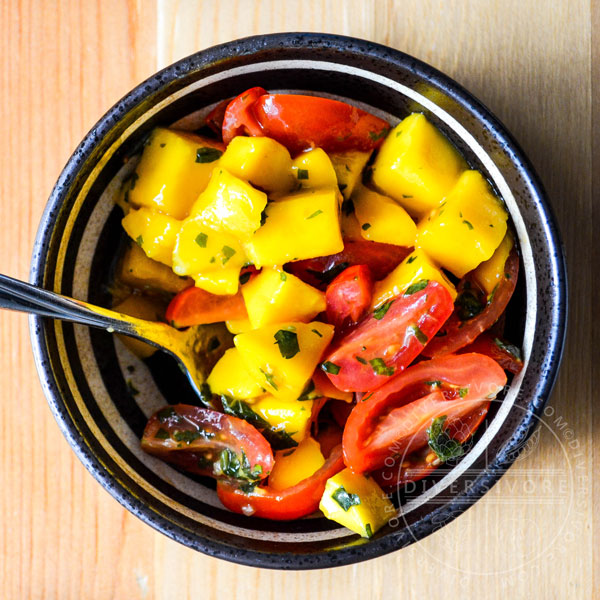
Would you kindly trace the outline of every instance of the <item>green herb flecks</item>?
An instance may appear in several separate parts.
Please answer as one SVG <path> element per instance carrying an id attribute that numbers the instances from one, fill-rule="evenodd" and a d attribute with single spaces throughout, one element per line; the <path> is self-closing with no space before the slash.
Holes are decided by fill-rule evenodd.
<path id="1" fill-rule="evenodd" d="M 444 429 L 444 425 L 448 415 L 443 415 L 432 420 L 432 424 L 427 430 L 428 444 L 442 463 L 446 462 L 451 459 L 459 457 L 464 454 L 464 449 L 459 442 L 449 437 Z"/>
<path id="2" fill-rule="evenodd" d="M 206 248 L 207 246 L 207 241 L 208 237 L 206 233 L 201 232 L 196 236 L 195 241 L 198 246 L 202 248 Z"/>
<path id="3" fill-rule="evenodd" d="M 326 372 L 335 375 L 339 374 L 341 367 L 338 365 L 330 361 L 326 361 L 321 364 L 321 369 Z"/>
<path id="4" fill-rule="evenodd" d="M 222 155 L 222 151 L 218 149 L 214 148 L 207 147 L 197 148 L 195 163 L 210 163 L 215 161 L 219 159 Z"/>
<path id="5" fill-rule="evenodd" d="M 388 134 L 389 130 L 389 128 L 383 128 L 380 132 L 374 131 L 369 131 L 369 138 L 373 141 L 377 141 L 383 138 Z"/>
<path id="6" fill-rule="evenodd" d="M 287 359 L 291 359 L 300 351 L 297 333 L 283 329 L 276 332 L 274 336 L 275 342 L 279 347 L 280 352 L 283 357 Z"/>
<path id="7" fill-rule="evenodd" d="M 519 361 L 522 361 L 522 357 L 521 350 L 516 346 L 507 342 L 502 341 L 500 338 L 494 338 L 494 342 L 497 347 L 511 355 L 514 358 Z"/>
<path id="8" fill-rule="evenodd" d="M 342 485 L 333 492 L 331 496 L 346 513 L 352 506 L 356 506 L 361 504 L 360 497 L 356 494 L 348 493 Z"/>
<path id="9" fill-rule="evenodd" d="M 273 375 L 267 372 L 262 369 L 259 369 L 264 376 L 267 382 L 271 387 L 277 391 L 278 391 L 278 387 L 275 383 Z"/>
<path id="10" fill-rule="evenodd" d="M 316 217 L 321 214 L 323 214 L 323 210 L 319 209 L 307 217 L 306 216 L 306 220 L 308 220 Z"/>
<path id="11" fill-rule="evenodd" d="M 368 223 L 364 223 L 361 227 L 362 230 L 367 231 L 371 226 L 371 224 L 367 222 Z"/>
<path id="12" fill-rule="evenodd" d="M 239 275 L 239 283 L 242 285 L 246 284 L 249 280 L 251 276 L 251 274 L 250 272 L 246 272 Z"/>
<path id="13" fill-rule="evenodd" d="M 300 180 L 308 180 L 309 178 L 309 171 L 306 169 L 298 169 L 297 174 L 297 179 Z"/>
<path id="14" fill-rule="evenodd" d="M 143 243 L 144 243 L 142 235 L 139 235 L 135 240 L 135 241 L 139 247 L 143 247 Z"/>
<path id="15" fill-rule="evenodd" d="M 318 336 L 322 338 L 324 336 L 316 329 L 311 329 L 313 330 L 310 330 Z"/>
<path id="16" fill-rule="evenodd" d="M 284 282 L 287 280 L 287 273 L 283 271 L 281 271 L 280 274 L 280 279 L 283 283 Z"/>
<path id="17" fill-rule="evenodd" d="M 201 437 L 205 438 L 215 436 L 213 434 L 207 436 L 206 434 L 210 432 L 203 432 L 199 430 L 182 430 L 178 431 L 175 431 L 172 436 L 175 441 L 185 443 L 188 445 L 195 441 L 197 439 Z"/>
<path id="18" fill-rule="evenodd" d="M 407 259 L 407 264 L 411 264 L 413 262 L 417 259 L 417 257 L 413 255 Z"/>
<path id="19" fill-rule="evenodd" d="M 409 331 L 420 343 L 424 345 L 428 343 L 428 338 L 421 330 L 416 324 L 414 324 L 409 326 Z"/>
<path id="20" fill-rule="evenodd" d="M 154 436 L 155 439 L 159 439 L 163 440 L 168 439 L 170 438 L 170 434 L 167 430 L 163 428 L 159 428 Z"/>
<path id="21" fill-rule="evenodd" d="M 374 372 L 378 375 L 389 376 L 393 375 L 395 371 L 395 367 L 388 367 L 385 362 L 382 358 L 375 358 L 368 361 Z"/>
<path id="22" fill-rule="evenodd" d="M 466 224 L 469 229 L 469 230 L 473 230 L 474 228 L 472 224 L 467 220 L 466 220 L 461 221 L 465 224 Z"/>
<path id="23" fill-rule="evenodd" d="M 467 288 L 460 292 L 455 301 L 455 306 L 458 316 L 461 321 L 469 320 L 473 318 L 483 311 L 484 306 L 475 293 L 471 289 Z"/>
<path id="24" fill-rule="evenodd" d="M 159 422 L 164 423 L 169 420 L 173 419 L 177 421 L 181 419 L 174 409 L 170 405 L 158 411 L 157 416 Z"/>
<path id="25" fill-rule="evenodd" d="M 226 245 L 222 247 L 222 252 L 224 256 L 222 260 L 222 264 L 224 265 L 236 254 L 236 250 Z"/>
<path id="26" fill-rule="evenodd" d="M 465 388 L 459 388 L 458 392 L 460 397 L 461 398 L 462 398 L 466 397 L 469 391 L 469 388 L 467 387 L 463 387 Z"/>
<path id="27" fill-rule="evenodd" d="M 364 365 L 367 365 L 368 363 L 368 361 L 363 358 L 359 356 L 355 356 L 354 358 L 360 363 Z"/>
<path id="28" fill-rule="evenodd" d="M 394 300 L 390 300 L 379 307 L 373 312 L 373 318 L 377 320 L 381 320 L 386 314 L 394 302 Z"/>
<path id="29" fill-rule="evenodd" d="M 305 387 L 301 395 L 296 399 L 299 401 L 305 401 L 312 400 L 316 398 L 320 395 L 316 390 L 315 385 L 313 380 L 311 379 Z"/>
<path id="30" fill-rule="evenodd" d="M 426 380 L 425 385 L 433 387 L 441 387 L 442 383 L 440 380 L 430 380 L 432 381 L 427 381 Z"/>
<path id="31" fill-rule="evenodd" d="M 404 295 L 411 295 L 424 289 L 428 285 L 429 281 L 430 280 L 427 280 L 423 279 L 409 286 L 404 293 Z"/>

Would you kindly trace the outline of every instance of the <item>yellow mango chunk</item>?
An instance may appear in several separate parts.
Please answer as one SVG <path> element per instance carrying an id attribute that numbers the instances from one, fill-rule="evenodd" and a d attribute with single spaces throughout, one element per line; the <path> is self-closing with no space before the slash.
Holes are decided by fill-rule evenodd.
<path id="1" fill-rule="evenodd" d="M 467 168 L 465 161 L 445 136 L 421 114 L 413 113 L 407 117 L 390 132 L 380 149 L 373 166 L 372 179 L 374 185 L 384 194 L 398 201 L 412 216 L 422 217 L 438 206 L 456 183 L 462 171 Z"/>
<path id="2" fill-rule="evenodd" d="M 337 187 L 338 183 L 336 173 L 329 157 L 321 148 L 315 148 L 299 155 L 293 160 L 291 170 L 298 183 L 304 188 L 316 189 L 326 187 Z"/>
<path id="3" fill-rule="evenodd" d="M 362 176 L 363 170 L 370 157 L 371 152 L 347 151 L 348 152 L 330 153 L 329 156 L 337 177 L 338 186 L 344 198 L 349 199 Z"/>
<path id="4" fill-rule="evenodd" d="M 421 249 L 415 249 L 410 255 L 382 280 L 375 283 L 373 293 L 372 308 L 376 308 L 386 302 L 402 294 L 412 285 L 424 280 L 436 281 L 445 286 L 454 301 L 457 295 L 455 287 L 446 276 L 428 257 Z"/>
<path id="5" fill-rule="evenodd" d="M 223 394 L 236 399 L 247 399 L 256 398 L 265 392 L 249 373 L 244 362 L 236 348 L 229 348 L 214 366 L 207 380 L 207 382 L 212 392 L 219 395 Z"/>
<path id="6" fill-rule="evenodd" d="M 415 223 L 406 210 L 395 201 L 360 185 L 353 195 L 352 199 L 354 206 L 354 211 L 361 230 L 362 237 L 367 240 L 410 247 L 414 245 L 417 229 Z"/>
<path id="7" fill-rule="evenodd" d="M 127 248 L 119 265 L 116 278 L 120 282 L 135 289 L 157 292 L 177 293 L 190 286 L 191 280 L 177 276 L 170 267 L 149 258 L 145 254 L 138 244 L 134 243 Z"/>
<path id="8" fill-rule="evenodd" d="M 362 235 L 363 232 L 354 211 L 346 213 L 343 206 L 341 216 L 341 228 L 343 239 L 346 241 L 363 241 L 364 239 Z"/>
<path id="9" fill-rule="evenodd" d="M 146 208 L 132 210 L 122 220 L 123 227 L 127 233 L 138 245 L 148 257 L 168 266 L 172 266 L 172 254 L 181 226 L 181 222 L 171 217 Z"/>
<path id="10" fill-rule="evenodd" d="M 277 491 L 281 491 L 294 486 L 300 482 L 312 476 L 325 462 L 318 442 L 311 437 L 306 437 L 294 450 L 284 450 L 275 453 L 275 464 L 269 476 L 269 487 Z"/>
<path id="11" fill-rule="evenodd" d="M 318 322 L 306 324 L 297 322 L 270 325 L 234 336 L 234 342 L 251 374 L 259 384 L 275 397 L 290 400 L 294 400 L 300 397 L 311 377 L 325 349 L 333 337 L 333 326 Z"/>
<path id="12" fill-rule="evenodd" d="M 184 221 L 173 251 L 173 270 L 179 275 L 190 275 L 195 281 L 197 286 L 216 294 L 236 294 L 238 287 L 240 269 L 246 261 L 244 250 L 237 238 L 228 233 L 215 231 L 206 226 L 199 218 L 189 218 Z"/>
<path id="13" fill-rule="evenodd" d="M 300 443 L 308 434 L 308 427 L 311 419 L 312 413 L 313 400 L 307 400 L 303 401 L 295 400 L 283 400 L 267 394 L 254 401 L 252 405 L 252 410 L 269 423 L 273 431 L 280 432 L 284 432 L 288 435 L 296 442 Z"/>
<path id="14" fill-rule="evenodd" d="M 127 201 L 133 205 L 151 208 L 181 220 L 187 216 L 192 205 L 207 185 L 215 162 L 222 155 L 223 145 L 219 143 L 186 132 L 157 128 L 152 133 L 144 148 L 143 153 L 134 173 L 125 189 Z"/>
<path id="15" fill-rule="evenodd" d="M 353 474 L 349 469 L 345 469 L 328 480 L 319 507 L 326 517 L 337 522 L 365 538 L 369 538 L 382 527 L 396 514 L 396 510 L 387 496 L 374 480 L 359 474 Z"/>
<path id="16" fill-rule="evenodd" d="M 420 222 L 418 227 L 417 244 L 438 264 L 452 272 L 455 276 L 460 277 L 477 267 L 480 263 L 489 259 L 499 245 L 506 233 L 508 214 L 500 200 L 495 196 L 484 177 L 477 171 L 470 170 L 463 173 L 455 186 L 442 204 L 425 219 Z"/>
<path id="17" fill-rule="evenodd" d="M 338 253 L 344 248 L 340 228 L 337 188 L 326 188 L 299 193 L 268 204 L 266 208 L 266 222 L 254 235 L 246 245 L 246 252 L 251 261 L 258 267 L 280 265 L 293 261 Z"/>
<path id="18" fill-rule="evenodd" d="M 197 217 L 212 229 L 216 231 L 227 232 L 241 239 L 247 239 L 260 227 L 261 219 L 261 214 L 267 203 L 267 196 L 244 181 L 233 175 L 223 168 L 217 167 L 213 172 L 211 179 L 207 187 L 194 204 L 190 213 L 190 217 Z"/>
<path id="19" fill-rule="evenodd" d="M 248 182 L 270 193 L 288 193 L 294 185 L 294 178 L 291 171 L 292 167 L 292 160 L 288 151 L 283 145 L 268 137 L 253 137 L 239 136 L 232 139 L 218 163 L 235 176 Z"/>
<path id="20" fill-rule="evenodd" d="M 253 328 L 250 323 L 249 319 L 243 319 L 239 320 L 233 320 L 225 321 L 225 325 L 228 331 L 233 334 L 243 333 L 247 331 L 251 331 Z"/>
<path id="21" fill-rule="evenodd" d="M 113 310 L 122 314 L 151 321 L 158 321 L 164 319 L 164 307 L 154 299 L 138 295 L 131 295 L 119 304 L 113 306 Z M 157 350 L 157 348 L 140 340 L 122 335 L 117 335 L 123 344 L 137 356 L 141 358 L 147 358 L 153 355 Z"/>
<path id="22" fill-rule="evenodd" d="M 325 294 L 294 276 L 278 268 L 266 269 L 241 288 L 252 329 L 259 328 L 269 324 L 290 321 L 297 321 L 308 322 L 326 309 Z"/>
<path id="23" fill-rule="evenodd" d="M 513 237 L 510 231 L 507 231 L 506 235 L 490 259 L 481 263 L 475 270 L 473 276 L 477 282 L 488 295 L 492 294 L 497 285 L 504 277 L 506 261 L 513 247 L 514 243 Z"/>

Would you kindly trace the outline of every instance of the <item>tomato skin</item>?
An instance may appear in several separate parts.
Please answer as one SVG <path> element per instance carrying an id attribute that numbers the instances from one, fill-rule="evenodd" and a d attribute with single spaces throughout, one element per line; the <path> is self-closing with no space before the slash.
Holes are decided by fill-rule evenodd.
<path id="1" fill-rule="evenodd" d="M 243 452 L 248 462 L 251 476 L 243 479 L 257 480 L 266 478 L 273 468 L 274 460 L 272 450 L 266 439 L 251 425 L 244 420 L 209 409 L 189 405 L 179 404 L 162 408 L 150 418 L 145 428 L 141 443 L 142 449 L 147 452 L 192 473 L 218 478 L 230 476 L 215 469 L 223 451 L 230 450 L 241 461 Z"/>
<path id="2" fill-rule="evenodd" d="M 370 306 L 372 298 L 373 282 L 369 267 L 365 265 L 356 265 L 346 269 L 335 278 L 326 290 L 326 310 L 328 322 L 339 328 L 351 322 L 358 322 L 366 313 Z"/>
<path id="3" fill-rule="evenodd" d="M 167 322 L 178 328 L 195 325 L 215 323 L 228 320 L 238 320 L 247 318 L 247 312 L 241 292 L 231 296 L 223 295 L 216 295 L 196 287 L 190 287 L 180 292 L 173 298 L 168 307 L 165 316 Z"/>
<path id="4" fill-rule="evenodd" d="M 457 308 L 453 313 L 443 328 L 445 335 L 434 338 L 423 352 L 424 356 L 432 358 L 455 352 L 473 341 L 483 332 L 491 327 L 502 315 L 514 291 L 517 282 L 519 270 L 519 259 L 516 249 L 513 248 L 506 261 L 504 270 L 506 275 L 499 284 L 490 303 L 479 314 L 468 320 L 464 321 L 459 318 Z M 468 275 L 459 286 L 468 280 Z"/>
<path id="5" fill-rule="evenodd" d="M 311 514 L 317 510 L 326 485 L 326 481 L 344 468 L 341 446 L 336 446 L 323 466 L 310 477 L 300 482 L 294 486 L 281 491 L 272 490 L 268 486 L 264 487 L 259 486 L 249 493 L 244 493 L 238 486 L 233 483 L 221 480 L 217 482 L 217 495 L 225 507 L 234 512 L 274 520 L 294 520 Z"/>
<path id="6" fill-rule="evenodd" d="M 254 115 L 252 108 L 254 104 L 259 98 L 268 93 L 262 87 L 255 87 L 247 90 L 229 102 L 225 111 L 222 124 L 222 132 L 223 142 L 227 145 L 235 137 L 239 135 L 264 136 L 261 126 Z"/>
<path id="7" fill-rule="evenodd" d="M 218 103 L 210 112 L 205 119 L 205 125 L 207 126 L 217 134 L 220 136 L 222 135 L 222 128 L 226 110 L 230 103 L 232 99 L 227 99 Z"/>
<path id="8" fill-rule="evenodd" d="M 439 462 L 433 461 L 427 462 L 427 458 L 432 452 L 428 445 L 424 446 L 404 456 L 393 457 L 393 464 L 389 456 L 384 462 L 384 466 L 370 474 L 382 488 L 392 488 L 422 479 L 441 466 Z M 488 401 L 465 416 L 455 420 L 445 430 L 449 437 L 462 444 L 470 438 L 476 431 L 488 412 L 490 402 Z"/>
<path id="9" fill-rule="evenodd" d="M 472 342 L 458 351 L 459 354 L 471 352 L 476 352 L 488 356 L 493 359 L 504 369 L 514 374 L 518 374 L 523 369 L 523 361 L 517 356 L 497 344 L 495 340 L 502 341 L 498 337 L 487 332 L 481 334 Z"/>
<path id="10" fill-rule="evenodd" d="M 380 146 L 390 129 L 389 123 L 352 105 L 335 100 L 314 96 L 283 94 L 266 94 L 257 99 L 252 108 L 253 115 L 262 128 L 262 135 L 272 138 L 285 145 L 293 156 L 309 148 L 319 147 L 328 152 L 341 152 L 351 150 L 370 151 Z"/>
<path id="11" fill-rule="evenodd" d="M 325 363 L 332 363 L 340 369 L 336 372 L 332 372 L 331 367 L 327 374 L 333 384 L 341 390 L 362 392 L 375 389 L 384 384 L 404 369 L 420 354 L 428 340 L 432 338 L 452 312 L 453 306 L 451 296 L 444 286 L 434 281 L 429 281 L 425 288 L 409 295 L 401 295 L 390 301 L 388 311 L 378 319 L 378 310 L 359 323 L 357 327 L 338 341 L 333 350 L 325 359 Z M 377 364 L 372 361 L 383 362 L 379 364 L 388 373 L 376 373 Z"/>
<path id="12" fill-rule="evenodd" d="M 347 241 L 344 245 L 344 249 L 338 254 L 288 263 L 286 269 L 307 283 L 322 290 L 340 273 L 348 267 L 361 264 L 368 266 L 371 272 L 372 279 L 376 281 L 382 279 L 388 274 L 409 255 L 412 249 L 394 245 L 370 241 L 358 242 Z"/>
<path id="13" fill-rule="evenodd" d="M 459 355 L 450 355 L 422 362 L 410 367 L 355 406 L 347 421 L 343 439 L 344 459 L 347 466 L 357 473 L 376 470 L 384 466 L 386 459 L 398 454 L 405 456 L 427 444 L 426 430 L 434 418 L 447 414 L 446 424 L 449 429 L 453 423 L 489 403 L 489 397 L 496 394 L 506 383 L 506 375 L 500 366 L 490 358 L 476 353 Z"/>

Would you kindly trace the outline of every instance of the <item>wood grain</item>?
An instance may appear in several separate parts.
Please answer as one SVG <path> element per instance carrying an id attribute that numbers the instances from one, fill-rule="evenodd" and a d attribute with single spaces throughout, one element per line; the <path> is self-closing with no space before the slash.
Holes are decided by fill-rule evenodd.
<path id="1" fill-rule="evenodd" d="M 598 431 L 600 410 L 593 406 L 592 373 L 597 372 L 599 329 L 590 327 L 595 306 L 588 298 L 598 298 L 598 217 L 600 209 L 600 144 L 595 133 L 600 125 L 600 9 L 597 2 L 577 1 L 548 3 L 541 0 L 480 0 L 454 2 L 371 0 L 272 0 L 65 0 L 61 1 L 9 0 L 0 3 L 0 135 L 4 149 L 0 166 L 0 203 L 6 228 L 0 239 L 0 271 L 26 279 L 35 231 L 49 192 L 67 158 L 86 131 L 124 93 L 156 69 L 194 51 L 245 35 L 282 31 L 322 31 L 352 35 L 384 43 L 417 56 L 451 75 L 485 102 L 515 134 L 544 180 L 564 236 L 570 274 L 570 326 L 563 368 L 551 402 L 552 410 L 534 448 L 476 505 L 451 524 L 412 547 L 380 559 L 340 569 L 303 573 L 283 573 L 236 566 L 192 552 L 150 529 L 119 506 L 85 471 L 62 437 L 49 412 L 34 371 L 25 316 L 0 312 L 0 363 L 3 375 L 0 419 L 0 598 L 96 599 L 239 598 L 402 598 L 443 597 L 600 598 L 600 492 Z"/>

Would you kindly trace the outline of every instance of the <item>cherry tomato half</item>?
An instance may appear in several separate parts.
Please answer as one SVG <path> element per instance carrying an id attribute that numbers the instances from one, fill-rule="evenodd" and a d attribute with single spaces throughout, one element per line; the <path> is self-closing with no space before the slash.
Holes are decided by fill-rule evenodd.
<path id="1" fill-rule="evenodd" d="M 361 264 L 369 267 L 373 280 L 377 281 L 384 278 L 388 274 L 409 255 L 412 249 L 395 245 L 369 241 L 359 242 L 348 242 L 344 244 L 344 249 L 338 254 L 288 263 L 286 269 L 307 283 L 323 291 L 332 280 L 348 267 Z"/>
<path id="2" fill-rule="evenodd" d="M 517 251 L 513 248 L 506 261 L 504 271 L 504 276 L 489 299 L 484 296 L 480 299 L 475 298 L 476 304 L 481 303 L 485 308 L 470 318 L 465 318 L 465 305 L 460 303 L 461 294 L 465 294 L 465 285 L 469 284 L 469 288 L 466 293 L 478 295 L 476 289 L 471 283 L 468 276 L 459 283 L 459 294 L 454 312 L 435 338 L 428 345 L 422 355 L 429 357 L 436 357 L 455 352 L 473 341 L 484 331 L 490 328 L 502 315 L 514 291 L 517 281 L 519 269 L 519 259 Z"/>
<path id="3" fill-rule="evenodd" d="M 346 269 L 331 282 L 326 291 L 326 310 L 328 322 L 334 325 L 337 329 L 350 323 L 356 323 L 367 313 L 371 303 L 373 283 L 369 267 L 365 265 L 356 265 Z"/>
<path id="4" fill-rule="evenodd" d="M 212 410 L 189 405 L 179 404 L 162 408 L 150 418 L 145 428 L 141 443 L 142 449 L 147 452 L 192 473 L 219 478 L 228 478 L 249 481 L 257 481 L 266 478 L 273 468 L 274 460 L 272 451 L 268 442 L 252 425 L 241 419 Z"/>
<path id="5" fill-rule="evenodd" d="M 311 514 L 317 510 L 326 485 L 326 481 L 344 468 L 341 446 L 337 446 L 333 450 L 323 466 L 310 477 L 287 489 L 280 491 L 275 491 L 266 486 L 257 486 L 245 492 L 240 486 L 234 483 L 225 481 L 217 481 L 217 495 L 225 507 L 237 513 L 276 520 L 292 520 Z"/>
<path id="6" fill-rule="evenodd" d="M 514 374 L 518 374 L 523 369 L 523 363 L 519 348 L 488 332 L 484 332 L 476 338 L 473 342 L 462 348 L 457 352 L 460 354 L 471 352 L 475 352 L 486 355 L 493 359 L 504 369 Z"/>
<path id="7" fill-rule="evenodd" d="M 235 137 L 239 135 L 260 136 L 265 135 L 252 110 L 254 103 L 263 95 L 267 93 L 262 87 L 254 87 L 244 92 L 235 98 L 228 104 L 224 114 L 222 125 L 222 134 L 223 142 L 227 145 Z"/>
<path id="8" fill-rule="evenodd" d="M 436 417 L 447 416 L 446 427 L 488 403 L 506 383 L 506 374 L 494 360 L 482 355 L 473 353 L 458 356 L 452 355 L 421 362 L 409 368 L 357 404 L 350 415 L 345 427 L 343 439 L 344 459 L 347 466 L 359 473 L 370 471 L 383 467 L 387 458 L 397 455 L 406 456 L 428 443 L 427 431 Z"/>
<path id="9" fill-rule="evenodd" d="M 398 296 L 377 309 L 348 334 L 339 340 L 332 351 L 326 357 L 322 365 L 334 385 L 340 389 L 347 391 L 366 391 L 378 388 L 407 367 L 421 352 L 450 315 L 453 308 L 451 296 L 444 286 L 434 281 L 429 281 L 425 287 L 413 293 Z"/>

